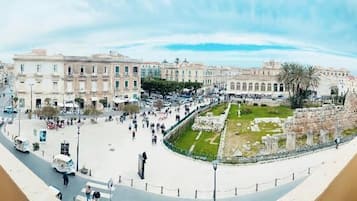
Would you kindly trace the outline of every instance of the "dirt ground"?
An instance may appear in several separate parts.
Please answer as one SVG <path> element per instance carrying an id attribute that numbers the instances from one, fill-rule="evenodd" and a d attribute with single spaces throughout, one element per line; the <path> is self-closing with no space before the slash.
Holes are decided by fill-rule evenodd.
<path id="1" fill-rule="evenodd" d="M 0 165 L 0 190 L 1 200 L 12 201 L 29 201 L 25 195 L 24 194 L 13 181 L 10 177 Z"/>
<path id="2" fill-rule="evenodd" d="M 317 201 L 353 201 L 357 200 L 357 176 L 356 172 L 357 168 L 357 155 L 354 156 L 354 157 L 332 182 L 324 192 L 318 197 Z"/>

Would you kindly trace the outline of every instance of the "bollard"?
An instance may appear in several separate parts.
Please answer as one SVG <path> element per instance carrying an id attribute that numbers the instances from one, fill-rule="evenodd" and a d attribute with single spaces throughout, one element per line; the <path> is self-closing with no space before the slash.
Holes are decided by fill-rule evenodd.
<path id="1" fill-rule="evenodd" d="M 119 176 L 118 184 L 119 183 L 121 183 L 121 176 Z"/>
<path id="2" fill-rule="evenodd" d="M 294 182 L 295 177 L 294 172 L 292 175 L 292 179 Z"/>
<path id="3" fill-rule="evenodd" d="M 179 198 L 180 196 L 180 192 L 179 187 L 177 192 L 179 193 L 177 194 Z"/>
<path id="4" fill-rule="evenodd" d="M 258 184 L 256 184 L 256 192 L 258 192 Z"/>
<path id="5" fill-rule="evenodd" d="M 195 199 L 197 199 L 197 190 L 195 190 Z"/>
<path id="6" fill-rule="evenodd" d="M 310 175 L 311 171 L 310 173 L 310 168 L 308 168 L 308 175 Z"/>
<path id="7" fill-rule="evenodd" d="M 133 179 L 131 179 L 131 187 L 133 187 Z"/>
<path id="8" fill-rule="evenodd" d="M 276 188 L 277 184 L 278 179 L 276 177 L 275 182 L 275 186 Z"/>
<path id="9" fill-rule="evenodd" d="M 235 187 L 235 196 L 237 196 L 237 187 Z"/>
<path id="10" fill-rule="evenodd" d="M 163 194 L 163 186 L 161 186 L 161 194 Z"/>
<path id="11" fill-rule="evenodd" d="M 146 182 L 145 185 L 145 191 L 147 191 L 148 184 Z"/>

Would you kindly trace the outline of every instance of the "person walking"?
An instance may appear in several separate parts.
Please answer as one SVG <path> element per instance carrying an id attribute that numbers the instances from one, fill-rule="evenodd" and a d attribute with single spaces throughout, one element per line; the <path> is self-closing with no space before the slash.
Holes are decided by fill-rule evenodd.
<path id="1" fill-rule="evenodd" d="M 132 134 L 132 140 L 136 139 L 135 138 L 135 131 L 133 131 Z"/>
<path id="2" fill-rule="evenodd" d="M 69 180 L 67 173 L 64 173 L 63 176 L 63 180 L 65 188 L 66 187 L 68 186 Z"/>
<path id="3" fill-rule="evenodd" d="M 91 191 L 91 186 L 87 185 L 86 190 L 85 192 L 87 201 L 90 201 L 91 199 L 91 195 L 92 189 Z"/>

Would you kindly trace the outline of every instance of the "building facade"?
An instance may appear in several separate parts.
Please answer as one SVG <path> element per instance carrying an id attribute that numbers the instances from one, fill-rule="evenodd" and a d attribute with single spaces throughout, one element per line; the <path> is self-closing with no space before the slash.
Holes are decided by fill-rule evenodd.
<path id="1" fill-rule="evenodd" d="M 206 70 L 205 66 L 203 64 L 193 63 L 187 62 L 186 60 L 180 63 L 162 63 L 161 78 L 167 80 L 171 81 L 184 82 L 195 82 L 204 83 L 204 77 Z"/>
<path id="2" fill-rule="evenodd" d="M 141 78 L 161 78 L 161 63 L 159 62 L 143 62 L 141 65 L 141 70 L 140 68 L 141 74 Z"/>
<path id="3" fill-rule="evenodd" d="M 16 93 L 19 99 L 19 106 L 27 109 L 38 108 L 45 104 L 48 104 L 61 107 L 76 107 L 75 102 L 79 102 L 81 107 L 89 105 L 100 107 L 103 105 L 110 105 L 114 106 L 120 103 L 138 99 L 140 98 L 140 90 L 141 86 L 140 77 L 140 68 L 141 62 L 127 57 L 114 52 L 107 54 L 98 54 L 90 56 L 77 56 L 47 55 L 45 50 L 33 50 L 30 54 L 14 55 L 15 74 L 16 76 L 15 87 Z"/>

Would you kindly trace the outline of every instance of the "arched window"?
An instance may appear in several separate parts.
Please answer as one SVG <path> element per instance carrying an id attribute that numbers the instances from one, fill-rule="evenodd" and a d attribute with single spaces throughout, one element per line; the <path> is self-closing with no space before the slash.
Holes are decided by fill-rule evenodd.
<path id="1" fill-rule="evenodd" d="M 268 83 L 267 86 L 267 91 L 272 91 L 272 88 L 271 83 Z"/>
<path id="2" fill-rule="evenodd" d="M 281 83 L 279 87 L 279 91 L 282 92 L 284 91 L 284 85 Z"/>
<path id="3" fill-rule="evenodd" d="M 266 89 L 265 83 L 261 83 L 261 91 L 265 91 Z"/>
<path id="4" fill-rule="evenodd" d="M 276 83 L 274 83 L 274 92 L 277 92 L 278 90 L 278 84 Z"/>
<path id="5" fill-rule="evenodd" d="M 255 89 L 255 91 L 259 91 L 259 83 L 255 83 L 254 91 Z"/>
<path id="6" fill-rule="evenodd" d="M 244 82 L 242 85 L 242 89 L 243 91 L 247 91 L 247 84 Z"/>
<path id="7" fill-rule="evenodd" d="M 236 84 L 236 88 L 237 90 L 241 90 L 240 82 L 237 82 Z"/>
<path id="8" fill-rule="evenodd" d="M 248 90 L 248 91 L 252 91 L 253 89 L 253 83 L 249 83 Z"/>
<path id="9" fill-rule="evenodd" d="M 68 75 L 71 75 L 72 71 L 71 73 L 71 67 L 69 65 L 68 70 Z"/>
<path id="10" fill-rule="evenodd" d="M 235 89 L 235 84 L 236 83 L 232 82 L 230 84 L 230 89 L 233 90 Z"/>

